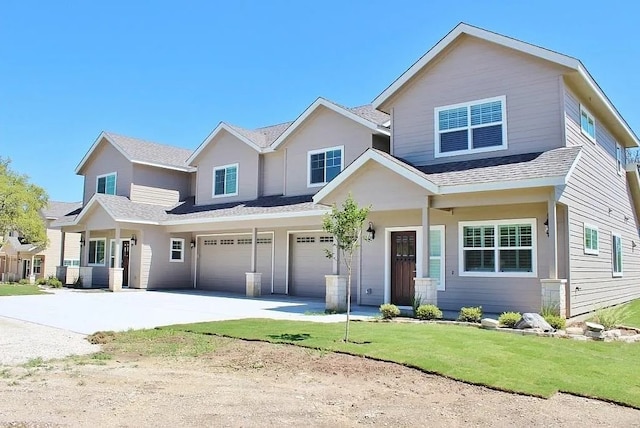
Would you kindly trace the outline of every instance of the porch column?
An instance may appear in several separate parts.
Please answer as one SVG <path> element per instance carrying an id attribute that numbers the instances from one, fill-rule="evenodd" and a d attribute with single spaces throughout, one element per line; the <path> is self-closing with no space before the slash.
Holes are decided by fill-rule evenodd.
<path id="1" fill-rule="evenodd" d="M 425 204 L 422 209 L 422 241 L 421 246 L 422 254 L 421 258 L 422 270 L 421 272 L 417 269 L 415 281 L 414 294 L 415 299 L 420 301 L 423 304 L 430 304 L 437 305 L 437 284 L 430 276 L 430 211 L 430 197 L 426 195 Z"/>
<path id="2" fill-rule="evenodd" d="M 90 230 L 86 227 L 84 234 L 84 245 L 82 251 L 83 260 L 82 262 L 82 266 L 88 266 L 89 262 L 89 250 Z"/>
<path id="3" fill-rule="evenodd" d="M 564 318 L 567 314 L 566 310 L 567 300 L 566 289 L 567 279 L 558 279 L 558 267 L 557 220 L 557 208 L 555 198 L 555 190 L 551 189 L 547 204 L 547 215 L 548 241 L 546 247 L 548 253 L 549 273 L 548 278 L 541 278 L 541 305 L 543 310 L 550 310 Z M 539 246 L 541 248 L 546 246 Z"/>
<path id="4" fill-rule="evenodd" d="M 35 283 L 34 264 L 35 257 L 33 254 L 31 257 L 29 275 L 29 282 L 30 284 L 34 284 Z"/>
<path id="5" fill-rule="evenodd" d="M 65 245 L 66 239 L 66 232 L 62 231 L 61 232 L 61 239 L 60 258 L 58 267 L 59 266 L 64 266 Z"/>
<path id="6" fill-rule="evenodd" d="M 552 191 L 549 197 L 547 210 L 548 234 L 549 266 L 549 279 L 558 279 L 557 261 L 558 257 L 557 234 L 557 213 L 554 190 Z"/>
<path id="7" fill-rule="evenodd" d="M 246 295 L 250 297 L 257 297 L 261 295 L 261 277 L 262 273 L 256 272 L 257 268 L 257 227 L 252 228 L 251 268 L 250 272 L 246 272 Z"/>
<path id="8" fill-rule="evenodd" d="M 79 269 L 79 274 L 78 281 L 83 288 L 91 288 L 92 284 L 92 271 L 93 267 L 88 266 L 89 262 L 89 253 L 90 231 L 87 226 L 84 233 L 84 245 L 82 249 L 82 256 L 83 260 Z"/>
<path id="9" fill-rule="evenodd" d="M 120 241 L 121 237 L 121 232 L 120 227 L 116 227 L 114 241 L 114 254 L 108 254 L 109 272 L 109 291 L 121 291 L 123 279 L 123 269 L 121 266 L 121 245 Z M 111 257 L 113 257 L 113 266 L 111 266 Z M 109 246 L 109 252 L 111 251 L 110 244 Z"/>

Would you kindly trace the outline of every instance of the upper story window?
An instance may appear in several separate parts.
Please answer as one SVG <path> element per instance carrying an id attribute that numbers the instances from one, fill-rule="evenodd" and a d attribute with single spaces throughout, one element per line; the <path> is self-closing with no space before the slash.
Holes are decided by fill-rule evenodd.
<path id="1" fill-rule="evenodd" d="M 111 173 L 97 176 L 96 183 L 96 193 L 115 195 L 116 193 L 116 189 L 117 173 L 113 172 L 115 173 Z"/>
<path id="2" fill-rule="evenodd" d="M 506 96 L 435 108 L 435 157 L 451 156 L 476 152 L 483 152 L 506 149 L 507 145 L 506 130 Z"/>
<path id="3" fill-rule="evenodd" d="M 234 196 L 238 194 L 238 185 L 237 181 L 238 175 L 238 164 L 232 164 L 230 165 L 226 165 L 214 168 L 213 197 L 228 196 Z"/>
<path id="4" fill-rule="evenodd" d="M 625 162 L 624 161 L 624 153 L 622 147 L 619 143 L 616 143 L 616 166 L 618 174 L 622 175 L 622 170 Z"/>
<path id="5" fill-rule="evenodd" d="M 585 109 L 582 104 L 580 107 L 580 121 L 582 133 L 590 140 L 595 143 L 596 141 L 596 137 L 595 120 L 593 116 L 589 111 Z"/>
<path id="6" fill-rule="evenodd" d="M 343 146 L 315 150 L 308 152 L 308 187 L 321 186 L 329 182 L 341 172 L 344 166 Z"/>

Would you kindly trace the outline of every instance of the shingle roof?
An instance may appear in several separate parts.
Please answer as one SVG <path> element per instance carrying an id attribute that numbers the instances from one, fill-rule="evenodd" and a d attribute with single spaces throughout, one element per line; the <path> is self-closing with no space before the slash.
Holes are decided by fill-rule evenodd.
<path id="1" fill-rule="evenodd" d="M 41 211 L 45 218 L 52 219 L 58 219 L 67 215 L 77 210 L 82 207 L 82 202 L 71 202 L 49 201 L 47 207 Z"/>
<path id="2" fill-rule="evenodd" d="M 117 220 L 127 220 L 141 222 L 160 222 L 168 218 L 167 212 L 167 208 L 162 206 L 133 202 L 126 197 L 113 195 L 97 194 L 93 197 Z"/>
<path id="3" fill-rule="evenodd" d="M 187 165 L 187 160 L 191 154 L 192 150 L 148 141 L 125 136 L 109 132 L 104 132 L 104 135 L 108 138 L 129 156 L 130 160 L 140 162 L 154 164 L 161 166 L 172 167 L 191 171 L 195 169 Z"/>
<path id="4" fill-rule="evenodd" d="M 7 238 L 5 244 L 10 244 L 16 251 L 21 252 L 27 252 L 32 251 L 38 248 L 39 247 L 32 245 L 34 244 L 26 243 L 24 244 L 20 242 L 19 238 L 11 236 Z"/>
<path id="5" fill-rule="evenodd" d="M 390 116 L 385 113 L 375 109 L 370 103 L 366 105 L 358 106 L 359 107 L 348 108 L 348 110 L 359 116 L 363 118 L 379 125 L 383 125 L 390 120 Z"/>

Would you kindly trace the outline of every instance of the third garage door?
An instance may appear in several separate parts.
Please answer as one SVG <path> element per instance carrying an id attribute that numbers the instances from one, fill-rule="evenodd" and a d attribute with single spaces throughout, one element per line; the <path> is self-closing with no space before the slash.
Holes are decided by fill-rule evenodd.
<path id="1" fill-rule="evenodd" d="M 289 294 L 297 296 L 308 297 L 325 297 L 325 276 L 332 273 L 333 260 L 325 256 L 325 249 L 331 249 L 333 241 L 332 236 L 321 232 L 301 232 L 290 235 L 290 263 Z"/>

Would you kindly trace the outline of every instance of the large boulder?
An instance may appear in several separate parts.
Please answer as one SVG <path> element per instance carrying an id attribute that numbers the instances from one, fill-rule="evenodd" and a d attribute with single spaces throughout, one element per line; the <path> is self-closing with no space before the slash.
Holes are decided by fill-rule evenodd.
<path id="1" fill-rule="evenodd" d="M 516 324 L 514 328 L 517 329 L 536 329 L 540 330 L 544 332 L 554 332 L 555 330 L 540 314 L 534 313 L 524 313 L 521 318 Z"/>
<path id="2" fill-rule="evenodd" d="M 489 329 L 497 329 L 499 326 L 499 321 L 494 319 L 489 318 L 485 318 L 481 320 L 481 324 L 482 328 Z"/>

